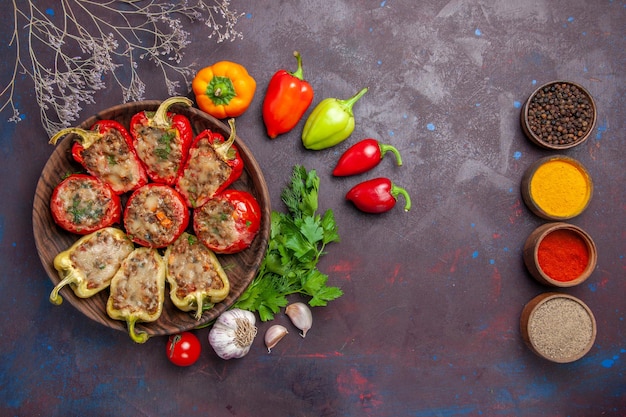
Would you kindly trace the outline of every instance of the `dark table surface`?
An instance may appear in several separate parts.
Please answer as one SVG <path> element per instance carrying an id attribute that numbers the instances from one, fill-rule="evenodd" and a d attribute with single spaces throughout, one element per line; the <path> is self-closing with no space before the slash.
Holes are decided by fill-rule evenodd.
<path id="1" fill-rule="evenodd" d="M 165 337 L 153 338 L 143 345 L 134 344 L 127 335 L 94 322 L 66 303 L 56 308 L 47 300 L 52 285 L 40 262 L 35 245 L 31 216 L 34 192 L 43 167 L 53 150 L 41 122 L 32 78 L 17 68 L 12 96 L 23 121 L 12 123 L 10 105 L 2 111 L 1 147 L 0 256 L 3 273 L 0 285 L 0 416 L 386 416 L 626 416 L 626 197 L 624 156 L 626 7 L 623 1 L 512 1 L 298 1 L 288 2 L 232 0 L 230 8 L 243 13 L 235 27 L 244 37 L 218 44 L 202 25 L 182 21 L 191 43 L 185 47 L 184 63 L 196 62 L 196 69 L 224 59 L 243 63 L 258 82 L 257 93 L 249 110 L 237 120 L 239 135 L 253 152 L 267 181 L 273 209 L 284 210 L 279 195 L 296 163 L 317 171 L 321 179 L 320 208 L 334 210 L 342 242 L 330 245 L 319 266 L 345 294 L 325 307 L 313 309 L 314 325 L 305 340 L 291 333 L 269 355 L 263 344 L 263 333 L 271 323 L 290 324 L 281 312 L 273 322 L 259 323 L 259 335 L 244 359 L 225 361 L 217 357 L 207 343 L 208 328 L 195 331 L 204 345 L 201 358 L 192 368 L 175 368 L 165 357 Z M 590 91 L 598 105 L 598 122 L 588 142 L 564 153 L 583 162 L 594 180 L 594 196 L 586 212 L 571 220 L 594 237 L 598 250 L 598 266 L 586 284 L 562 291 L 585 300 L 596 316 L 598 332 L 595 344 L 586 357 L 569 364 L 553 364 L 529 352 L 519 334 L 519 316 L 526 301 L 550 289 L 532 280 L 521 257 L 523 243 L 534 228 L 546 222 L 531 213 L 521 199 L 519 187 L 524 170 L 538 158 L 555 154 L 531 144 L 519 126 L 520 107 L 537 85 L 557 79 L 577 81 Z M 370 90 L 355 106 L 356 128 L 350 139 L 332 149 L 305 151 L 300 141 L 302 121 L 295 130 L 271 142 L 265 135 L 261 115 L 262 100 L 271 75 L 280 68 L 295 69 L 294 50 L 302 52 L 306 77 L 315 89 L 314 105 L 325 97 L 347 98 L 366 86 Z M 373 176 L 386 176 L 409 191 L 414 205 L 408 214 L 399 207 L 383 215 L 364 215 L 344 200 L 344 193 L 357 182 Z M 372 137 L 397 146 L 405 163 L 397 168 L 389 156 L 372 173 L 359 177 L 333 178 L 331 172 L 340 154 L 359 139 Z M 1 88 L 11 84 L 16 55 L 11 8 L 6 2 L 1 19 Z M 96 92 L 93 103 L 85 103 L 76 124 L 100 110 L 123 102 L 121 89 L 114 87 Z M 145 99 L 163 99 L 169 95 L 159 71 L 144 62 L 139 70 L 146 83 Z M 30 1 L 44 14 L 59 19 L 63 12 L 57 1 Z M 30 69 L 24 17 L 18 17 L 22 63 Z M 187 96 L 189 88 L 182 79 L 179 92 Z M 118 73 L 122 80 L 130 73 L 122 68 Z M 53 55 L 40 49 L 42 59 Z M 18 6 L 28 14 L 26 1 Z"/>

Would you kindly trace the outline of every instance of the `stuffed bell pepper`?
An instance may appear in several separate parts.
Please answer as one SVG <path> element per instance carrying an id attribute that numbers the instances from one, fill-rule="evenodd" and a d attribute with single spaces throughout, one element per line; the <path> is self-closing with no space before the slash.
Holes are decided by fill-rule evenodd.
<path id="1" fill-rule="evenodd" d="M 134 250 L 123 262 L 111 281 L 110 292 L 106 307 L 107 313 L 111 319 L 126 321 L 131 339 L 137 343 L 145 343 L 149 337 L 147 333 L 136 331 L 135 326 L 137 322 L 153 322 L 159 319 L 162 312 L 164 300 L 165 280 L 166 267 L 162 257 L 157 250 L 152 248 L 141 247 Z"/>
<path id="2" fill-rule="evenodd" d="M 174 243 L 167 248 L 164 257 L 166 265 L 166 278 L 170 286 L 170 297 L 174 305 L 182 311 L 195 311 L 194 316 L 198 321 L 201 317 L 203 312 L 227 297 L 230 290 L 229 280 L 219 261 L 214 253 L 204 245 L 194 236 L 188 233 L 183 233 Z"/>
<path id="3" fill-rule="evenodd" d="M 62 137 L 68 134 L 74 134 L 77 138 L 72 147 L 72 155 L 75 161 L 82 165 L 87 172 L 109 185 L 118 194 L 122 194 L 140 187 L 148 182 L 148 176 L 132 145 L 132 139 L 125 127 L 115 120 L 100 120 L 92 126 L 91 131 L 78 128 L 69 128 L 61 130 L 50 139 L 50 143 L 55 144 Z"/>
<path id="4" fill-rule="evenodd" d="M 88 298 L 109 286 L 113 277 L 119 269 L 122 262 L 133 250 L 134 246 L 123 231 L 117 228 L 107 227 L 82 237 L 74 243 L 71 247 L 57 255 L 54 260 L 54 267 L 57 271 L 61 280 L 53 289 L 49 298 L 53 304 L 60 305 L 63 300 L 59 293 L 60 289 L 68 285 L 79 298 Z"/>
<path id="5" fill-rule="evenodd" d="M 231 128 L 230 137 L 225 142 L 222 135 L 208 130 L 203 131 L 196 137 L 190 150 L 187 162 L 176 184 L 176 188 L 181 194 L 189 207 L 194 208 L 202 206 L 212 197 L 228 187 L 241 176 L 244 168 L 244 163 L 235 144 L 236 134 L 234 120 L 230 118 L 229 123 Z"/>

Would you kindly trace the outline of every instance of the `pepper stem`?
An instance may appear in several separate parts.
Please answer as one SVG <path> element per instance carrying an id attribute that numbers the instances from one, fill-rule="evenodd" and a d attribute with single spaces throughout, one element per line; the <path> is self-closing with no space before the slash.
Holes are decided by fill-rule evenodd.
<path id="1" fill-rule="evenodd" d="M 195 294 L 197 307 L 196 312 L 194 316 L 196 320 L 200 320 L 201 317 L 203 312 L 203 305 L 204 301 L 203 299 L 203 295 L 201 291 L 197 291 Z"/>
<path id="2" fill-rule="evenodd" d="M 68 275 L 63 278 L 54 288 L 50 294 L 49 298 L 50 302 L 56 305 L 62 305 L 63 299 L 59 294 L 60 289 L 67 285 L 78 282 L 79 278 L 77 274 L 73 271 L 68 273 Z"/>
<path id="3" fill-rule="evenodd" d="M 183 104 L 187 106 L 191 106 L 193 104 L 191 100 L 185 97 L 179 96 L 175 97 L 171 97 L 165 100 L 160 104 L 155 113 L 151 121 L 154 126 L 160 126 L 169 127 L 171 123 L 168 118 L 167 115 L 169 108 L 176 104 Z"/>
<path id="4" fill-rule="evenodd" d="M 407 212 L 410 210 L 411 206 L 411 200 L 410 196 L 406 190 L 405 189 L 394 184 L 392 184 L 391 187 L 390 193 L 397 201 L 398 195 L 403 195 L 403 196 L 405 200 L 405 204 L 404 211 Z"/>
<path id="5" fill-rule="evenodd" d="M 217 153 L 225 159 L 229 159 L 228 154 L 236 138 L 235 120 L 236 119 L 232 118 L 228 120 L 228 122 L 231 130 L 229 139 L 220 144 L 215 146 L 214 148 Z"/>
<path id="6" fill-rule="evenodd" d="M 139 344 L 144 343 L 148 340 L 149 336 L 146 332 L 135 332 L 135 324 L 138 318 L 132 315 L 127 319 L 127 322 L 129 334 L 132 340 Z"/>
<path id="7" fill-rule="evenodd" d="M 298 51 L 294 51 L 293 55 L 294 55 L 297 60 L 297 67 L 296 71 L 292 72 L 291 75 L 301 80 L 303 80 L 304 76 L 303 77 L 302 59 L 300 54 Z"/>
<path id="8" fill-rule="evenodd" d="M 402 166 L 403 163 L 402 160 L 400 153 L 396 148 L 391 145 L 379 143 L 379 145 L 381 153 L 381 157 L 385 155 L 386 152 L 392 152 L 395 156 L 397 163 L 398 166 Z"/>
<path id="9" fill-rule="evenodd" d="M 74 127 L 63 129 L 58 132 L 49 140 L 49 144 L 56 145 L 59 139 L 64 136 L 70 134 L 74 134 L 78 135 L 81 139 L 80 143 L 82 144 L 84 148 L 88 148 L 102 136 L 99 132 Z"/>
<path id="10" fill-rule="evenodd" d="M 365 87 L 352 97 L 346 100 L 338 100 L 339 103 L 343 106 L 345 111 L 352 115 L 352 108 L 357 101 L 368 91 L 368 87 Z"/>

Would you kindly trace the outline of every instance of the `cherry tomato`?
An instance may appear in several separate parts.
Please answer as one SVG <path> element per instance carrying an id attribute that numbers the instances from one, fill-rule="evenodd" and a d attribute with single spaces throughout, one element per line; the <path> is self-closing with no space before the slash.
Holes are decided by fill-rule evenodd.
<path id="1" fill-rule="evenodd" d="M 182 333 L 170 336 L 166 345 L 166 353 L 170 361 L 177 366 L 192 366 L 198 359 L 201 352 L 201 344 L 198 338 L 193 333 L 187 332 L 182 332 Z"/>

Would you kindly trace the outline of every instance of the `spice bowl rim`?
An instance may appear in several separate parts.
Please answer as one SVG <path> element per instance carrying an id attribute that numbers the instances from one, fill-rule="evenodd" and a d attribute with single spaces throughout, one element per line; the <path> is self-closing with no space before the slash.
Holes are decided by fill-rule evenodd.
<path id="1" fill-rule="evenodd" d="M 523 200 L 528 208 L 536 215 L 544 219 L 554 221 L 562 221 L 571 219 L 583 213 L 589 205 L 592 199 L 594 191 L 594 187 L 593 180 L 589 172 L 583 164 L 575 158 L 561 154 L 546 156 L 539 159 L 532 163 L 525 171 L 521 183 L 521 191 Z M 554 160 L 563 160 L 573 165 L 583 174 L 587 181 L 587 195 L 585 204 L 577 211 L 565 216 L 559 216 L 550 214 L 537 204 L 530 191 L 530 186 L 533 178 L 537 170 L 543 165 Z"/>
<path id="2" fill-rule="evenodd" d="M 520 118 L 522 129 L 526 136 L 535 144 L 546 149 L 555 150 L 566 150 L 577 146 L 587 141 L 591 135 L 596 126 L 598 117 L 597 106 L 595 100 L 589 91 L 583 86 L 577 82 L 565 80 L 555 80 L 543 84 L 538 87 L 530 94 L 522 107 L 520 114 Z M 592 122 L 586 134 L 581 138 L 573 142 L 566 144 L 551 144 L 544 141 L 533 132 L 528 125 L 529 122 L 528 117 L 529 106 L 532 99 L 540 90 L 554 84 L 567 84 L 575 86 L 579 89 L 589 98 L 592 108 Z"/>
<path id="3" fill-rule="evenodd" d="M 538 356 L 552 362 L 559 363 L 568 363 L 573 362 L 582 358 L 590 351 L 594 344 L 597 336 L 597 323 L 594 314 L 587 304 L 580 299 L 572 295 L 559 292 L 545 292 L 536 296 L 526 303 L 522 311 L 520 318 L 520 329 L 523 340 L 530 350 Z M 544 354 L 531 337 L 529 329 L 532 320 L 539 307 L 549 301 L 558 298 L 565 298 L 575 302 L 581 306 L 587 313 L 591 321 L 592 331 L 591 337 L 583 349 L 577 354 L 566 358 L 560 359 L 551 357 Z"/>
<path id="4" fill-rule="evenodd" d="M 533 230 L 526 240 L 523 251 L 523 257 L 525 265 L 532 276 L 540 283 L 554 287 L 566 288 L 579 285 L 584 282 L 591 276 L 597 265 L 597 247 L 593 239 L 585 230 L 578 226 L 564 222 L 550 222 L 542 225 Z M 538 249 L 541 242 L 546 236 L 557 230 L 569 230 L 577 234 L 585 243 L 587 247 L 589 255 L 589 261 L 584 271 L 576 278 L 569 281 L 559 281 L 552 278 L 541 269 L 538 259 Z"/>

